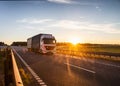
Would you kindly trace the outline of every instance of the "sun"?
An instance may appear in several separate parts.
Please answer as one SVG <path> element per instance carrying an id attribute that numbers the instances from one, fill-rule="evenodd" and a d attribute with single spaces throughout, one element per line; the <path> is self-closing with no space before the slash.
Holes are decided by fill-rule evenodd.
<path id="1" fill-rule="evenodd" d="M 69 40 L 69 42 L 75 45 L 81 42 L 82 41 L 78 38 L 73 38 Z"/>

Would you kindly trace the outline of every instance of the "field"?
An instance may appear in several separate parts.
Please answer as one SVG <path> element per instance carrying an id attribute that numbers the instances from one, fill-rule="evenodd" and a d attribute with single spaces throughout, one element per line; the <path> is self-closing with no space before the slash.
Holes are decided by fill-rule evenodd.
<path id="1" fill-rule="evenodd" d="M 120 57 L 120 45 L 114 45 L 100 44 L 83 44 L 73 45 L 69 43 L 63 43 L 61 44 L 57 44 L 57 50 L 56 48 L 57 52 L 57 53 L 61 54 L 65 54 L 69 55 L 78 56 L 91 57 L 104 58 L 107 59 L 105 58 L 110 59 L 112 58 L 116 60 L 117 59 L 114 57 Z M 117 58 L 118 61 L 119 58 Z"/>
<path id="2" fill-rule="evenodd" d="M 116 53 L 120 53 L 120 45 L 109 45 L 105 44 L 107 45 L 101 44 L 83 44 L 73 45 L 69 43 L 64 43 L 66 44 L 63 43 L 61 44 L 57 44 L 57 49 L 64 50 L 71 50 L 85 52 L 105 52 Z"/>

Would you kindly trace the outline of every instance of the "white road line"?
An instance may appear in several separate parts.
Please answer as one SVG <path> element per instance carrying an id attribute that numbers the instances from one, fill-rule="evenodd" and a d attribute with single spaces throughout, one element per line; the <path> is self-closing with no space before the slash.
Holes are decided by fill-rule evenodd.
<path id="1" fill-rule="evenodd" d="M 44 82 L 42 80 L 38 80 L 38 82 Z"/>
<path id="2" fill-rule="evenodd" d="M 63 63 L 65 64 L 76 68 L 84 70 L 91 73 L 95 74 L 96 72 L 82 67 L 78 66 L 68 63 Z"/>
<path id="3" fill-rule="evenodd" d="M 94 62 L 96 63 L 109 66 L 116 67 L 120 68 L 120 66 L 119 65 L 115 65 L 106 63 L 100 62 Z"/>
<path id="4" fill-rule="evenodd" d="M 45 83 L 43 82 L 39 83 L 42 85 L 45 85 Z"/>
<path id="5" fill-rule="evenodd" d="M 46 85 L 41 85 L 44 86 L 48 86 Z"/>
<path id="6" fill-rule="evenodd" d="M 48 86 L 43 82 L 42 78 L 41 80 L 40 78 L 31 68 L 22 58 L 15 50 L 16 49 L 12 48 L 13 50 L 19 58 L 27 68 L 33 76 L 37 82 L 38 82 L 40 86 Z"/>
<path id="7" fill-rule="evenodd" d="M 120 66 L 118 65 L 111 64 L 100 62 L 96 62 L 95 60 L 95 63 L 102 64 L 103 65 L 115 67 L 120 68 Z M 71 56 L 67 55 L 55 54 L 59 56 L 71 57 L 77 59 L 82 60 L 84 59 L 80 59 L 80 58 L 76 56 Z M 91 62 L 93 61 L 90 61 L 88 58 L 87 61 Z"/>

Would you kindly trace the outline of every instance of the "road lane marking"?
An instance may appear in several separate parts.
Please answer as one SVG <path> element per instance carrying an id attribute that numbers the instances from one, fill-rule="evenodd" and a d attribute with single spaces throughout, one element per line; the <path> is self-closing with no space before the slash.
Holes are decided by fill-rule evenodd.
<path id="1" fill-rule="evenodd" d="M 41 85 L 44 86 L 48 86 L 46 85 Z"/>
<path id="2" fill-rule="evenodd" d="M 82 67 L 78 66 L 68 63 L 63 63 L 65 64 L 76 68 L 84 70 L 91 73 L 95 74 L 96 72 Z"/>
<path id="3" fill-rule="evenodd" d="M 42 83 L 43 81 L 42 80 L 38 80 L 38 83 Z"/>
<path id="4" fill-rule="evenodd" d="M 91 61 L 88 59 L 87 60 L 87 61 L 92 62 L 104 65 L 109 66 L 120 68 L 120 66 L 118 65 L 110 64 L 101 62 Z M 76 59 L 83 60 L 83 59 L 80 59 L 80 58 L 76 56 L 65 55 L 59 54 L 55 54 L 59 56 L 71 57 Z M 84 59 L 84 60 L 85 60 L 86 59 Z"/>
<path id="5" fill-rule="evenodd" d="M 120 68 L 120 66 L 119 65 L 115 65 L 106 63 L 100 62 L 94 62 L 96 63 L 105 65 L 109 66 L 116 67 Z"/>
<path id="6" fill-rule="evenodd" d="M 44 83 L 46 82 L 43 82 L 42 78 L 41 80 L 40 78 L 31 68 L 22 58 L 16 51 L 14 48 L 12 48 L 13 50 L 19 58 L 27 68 L 33 76 L 35 79 L 40 85 L 41 86 L 48 86 Z"/>
<path id="7" fill-rule="evenodd" d="M 46 83 L 42 82 L 39 84 L 46 85 L 44 84 Z"/>

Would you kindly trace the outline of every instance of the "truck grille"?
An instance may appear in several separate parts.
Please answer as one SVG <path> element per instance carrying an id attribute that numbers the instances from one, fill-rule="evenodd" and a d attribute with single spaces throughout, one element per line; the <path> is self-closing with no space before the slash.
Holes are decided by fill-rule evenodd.
<path id="1" fill-rule="evenodd" d="M 53 50 L 55 47 L 56 46 L 45 46 L 46 50 Z"/>

